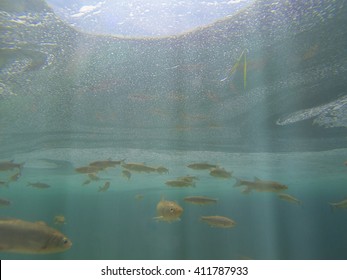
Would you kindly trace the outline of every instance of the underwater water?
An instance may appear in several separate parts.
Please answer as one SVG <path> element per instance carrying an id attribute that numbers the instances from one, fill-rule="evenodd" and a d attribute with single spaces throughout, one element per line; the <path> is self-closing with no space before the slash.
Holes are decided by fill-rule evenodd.
<path id="1" fill-rule="evenodd" d="M 72 242 L 72 247 L 64 252 L 44 255 L 0 252 L 1 259 L 346 259 L 347 208 L 330 205 L 346 200 L 347 158 L 347 58 L 347 1 L 257 1 L 234 16 L 188 33 L 164 38 L 124 38 L 80 33 L 61 21 L 45 3 L 39 0 L 23 1 L 1 1 L 0 9 L 0 197 L 7 201 L 0 210 L 0 216 L 34 222 L 41 221 L 65 234 Z M 172 222 L 158 220 L 157 205 L 162 200 L 176 201 L 183 209 L 180 219 Z M 240 179 L 256 184 L 257 178 L 287 186 L 283 191 L 261 191 L 259 186 L 247 193 L 247 186 L 234 187 Z M 117 166 L 91 172 L 99 180 L 92 180 L 77 170 L 96 161 L 109 160 L 124 161 Z M 152 168 L 165 167 L 169 172 L 131 172 L 130 180 L 124 176 L 125 165 L 133 162 Z M 194 163 L 210 163 L 232 174 L 226 178 L 211 176 L 211 169 L 195 170 L 187 166 Z M 234 227 L 211 226 L 201 220 L 201 216 L 226 216 L 235 222 Z M 209 205 L 194 205 L 183 200 L 188 196 L 206 196 L 218 199 L 217 203 Z M 186 175 L 196 176 L 195 184 L 183 187 L 168 186 L 167 182 Z M 299 204 L 279 198 L 278 193 L 285 193 L 299 200 Z M 67 223 L 55 224 L 53 218 L 63 214 Z M 48 184 L 47 189 L 28 185 L 38 183 Z M 111 185 L 103 192 L 99 191 L 106 181 Z M 9 168 L 10 163 L 24 164 L 20 167 Z"/>

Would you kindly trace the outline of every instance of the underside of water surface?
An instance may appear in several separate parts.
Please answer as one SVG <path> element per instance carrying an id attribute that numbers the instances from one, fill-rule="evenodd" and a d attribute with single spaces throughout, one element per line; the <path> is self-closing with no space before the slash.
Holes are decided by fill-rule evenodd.
<path id="1" fill-rule="evenodd" d="M 2 259 L 315 259 L 346 259 L 347 185 L 347 79 L 347 1 L 294 0 L 286 1 L 258 0 L 232 16 L 189 32 L 161 38 L 133 38 L 82 33 L 61 20 L 45 2 L 39 0 L 23 1 L 6 1 L 0 3 L 0 197 L 10 202 L 0 209 L 0 216 L 29 221 L 42 221 L 64 233 L 72 242 L 72 248 L 62 253 L 42 255 L 0 252 Z M 157 205 L 161 200 L 174 201 L 184 209 L 182 215 L 174 222 L 158 221 Z M 229 228 L 219 224 L 211 226 L 200 219 L 204 216 L 223 216 L 233 220 L 236 224 Z M 78 168 L 91 166 L 94 161 L 121 161 L 116 166 L 80 173 Z M 204 196 L 217 199 L 217 203 L 201 206 L 187 203 L 184 199 L 189 196 Z M 195 177 L 194 183 L 179 187 L 170 185 L 170 181 L 179 181 L 187 175 Z M 135 171 L 129 167 L 132 162 L 154 172 Z M 198 170 L 187 167 L 195 163 L 215 166 Z M 66 223 L 55 224 L 54 216 L 65 216 Z M 272 189 L 275 184 L 287 186 L 285 190 Z M 34 187 L 36 183 L 48 184 L 47 188 Z"/>

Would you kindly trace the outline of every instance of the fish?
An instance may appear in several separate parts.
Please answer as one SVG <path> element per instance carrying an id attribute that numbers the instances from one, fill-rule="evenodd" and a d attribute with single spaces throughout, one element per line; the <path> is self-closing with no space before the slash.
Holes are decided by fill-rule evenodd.
<path id="1" fill-rule="evenodd" d="M 98 192 L 104 192 L 108 190 L 110 186 L 110 182 L 108 181 L 106 182 L 105 183 L 102 187 L 100 185 Z"/>
<path id="2" fill-rule="evenodd" d="M 21 175 L 21 171 L 19 171 L 9 177 L 9 182 L 15 182 L 19 179 Z"/>
<path id="3" fill-rule="evenodd" d="M 123 176 L 129 180 L 130 180 L 131 176 L 131 175 L 130 171 L 127 170 L 123 170 L 122 173 Z"/>
<path id="4" fill-rule="evenodd" d="M 119 165 L 125 161 L 125 159 L 117 161 L 114 161 L 110 159 L 106 160 L 96 161 L 90 163 L 89 166 L 94 166 L 100 168 L 101 170 L 112 167 L 116 167 L 116 165 Z"/>
<path id="5" fill-rule="evenodd" d="M 180 177 L 176 179 L 179 180 L 180 180 L 188 182 L 194 182 L 194 180 L 199 180 L 199 178 L 195 176 L 185 175 L 187 176 Z"/>
<path id="6" fill-rule="evenodd" d="M 226 178 L 230 178 L 232 176 L 232 172 L 229 172 L 227 171 L 223 168 L 213 168 L 211 169 L 209 174 L 214 177 L 228 179 Z"/>
<path id="7" fill-rule="evenodd" d="M 236 224 L 236 222 L 231 219 L 227 217 L 221 216 L 201 216 L 200 220 L 208 224 L 212 227 L 226 228 L 230 228 L 235 226 Z"/>
<path id="8" fill-rule="evenodd" d="M 218 199 L 214 198 L 212 198 L 204 196 L 189 196 L 184 198 L 184 201 L 187 202 L 194 204 L 200 205 L 213 204 L 217 203 Z"/>
<path id="9" fill-rule="evenodd" d="M 330 205 L 332 209 L 339 208 L 347 208 L 347 198 L 343 200 L 342 201 L 333 203 L 329 203 L 329 205 Z"/>
<path id="10" fill-rule="evenodd" d="M 173 187 L 195 187 L 195 183 L 192 181 L 181 180 L 177 179 L 178 180 L 170 180 L 165 182 L 166 185 Z"/>
<path id="11" fill-rule="evenodd" d="M 46 254 L 63 252 L 71 248 L 72 242 L 61 232 L 48 226 L 42 222 L 31 222 L 18 219 L 0 219 L 0 252 L 22 253 L 31 254 Z"/>
<path id="12" fill-rule="evenodd" d="M 21 175 L 21 171 L 20 170 L 14 174 L 10 176 L 7 182 L 4 182 L 0 181 L 0 185 L 2 185 L 8 187 L 10 183 L 15 182 L 19 179 Z"/>
<path id="13" fill-rule="evenodd" d="M 170 171 L 166 168 L 161 166 L 157 168 L 156 167 L 156 171 L 160 174 L 168 174 L 169 172 Z"/>
<path id="14" fill-rule="evenodd" d="M 38 182 L 34 183 L 32 183 L 28 182 L 27 185 L 27 186 L 31 186 L 35 188 L 41 189 L 45 189 L 51 187 L 51 186 L 45 183 Z"/>
<path id="15" fill-rule="evenodd" d="M 156 209 L 157 211 L 157 216 L 153 218 L 158 221 L 171 222 L 175 221 L 179 221 L 181 216 L 183 212 L 183 208 L 174 201 L 169 201 L 162 198 L 161 199 L 157 205 Z"/>
<path id="16" fill-rule="evenodd" d="M 0 198 L 0 207 L 6 207 L 11 205 L 11 201 L 8 200 L 4 198 Z"/>
<path id="17" fill-rule="evenodd" d="M 287 186 L 277 182 L 273 181 L 265 181 L 258 179 L 260 178 L 255 177 L 253 183 L 252 181 L 242 180 L 236 178 L 237 182 L 234 185 L 234 187 L 245 186 L 247 187 L 242 191 L 242 193 L 247 194 L 251 192 L 252 190 L 260 192 L 281 192 L 289 188 Z"/>
<path id="18" fill-rule="evenodd" d="M 12 162 L 14 161 L 12 160 L 10 161 L 6 161 L 0 162 L 0 171 L 5 171 L 12 170 L 17 168 L 17 169 L 21 170 L 24 164 L 25 163 L 20 163 L 20 164 Z"/>
<path id="19" fill-rule="evenodd" d="M 100 167 L 96 166 L 84 166 L 76 168 L 75 167 L 75 171 L 79 173 L 87 174 L 92 173 L 96 173 L 102 170 Z"/>
<path id="20" fill-rule="evenodd" d="M 123 168 L 129 170 L 129 171 L 140 172 L 140 173 L 143 172 L 147 173 L 156 172 L 157 170 L 156 168 L 148 166 L 143 163 L 125 163 L 121 165 Z"/>
<path id="21" fill-rule="evenodd" d="M 288 194 L 283 193 L 279 193 L 278 196 L 280 199 L 296 204 L 300 205 L 303 203 L 300 200 Z"/>
<path id="22" fill-rule="evenodd" d="M 61 225 L 66 224 L 66 220 L 64 216 L 62 215 L 56 215 L 54 218 L 54 224 Z"/>
<path id="23" fill-rule="evenodd" d="M 216 165 L 205 163 L 194 163 L 189 165 L 186 167 L 196 170 L 206 170 L 214 168 L 215 168 L 219 167 Z"/>
<path id="24" fill-rule="evenodd" d="M 91 183 L 91 181 L 92 180 L 89 179 L 85 180 L 82 184 L 82 185 L 86 185 Z"/>

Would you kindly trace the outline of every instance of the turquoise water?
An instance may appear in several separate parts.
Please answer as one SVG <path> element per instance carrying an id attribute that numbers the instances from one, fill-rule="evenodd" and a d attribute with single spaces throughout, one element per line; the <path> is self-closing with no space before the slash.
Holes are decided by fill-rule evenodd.
<path id="1" fill-rule="evenodd" d="M 21 178 L 7 189 L 2 189 L 2 195 L 13 201 L 12 206 L 2 210 L 2 215 L 17 217 L 28 220 L 42 220 L 64 232 L 73 242 L 73 247 L 68 252 L 44 256 L 44 258 L 91 259 L 241 259 L 245 258 L 258 259 L 345 259 L 346 213 L 344 209 L 331 209 L 328 203 L 337 201 L 346 194 L 346 168 L 342 163 L 347 150 L 336 150 L 324 152 L 270 154 L 266 153 L 241 154 L 218 152 L 185 152 L 152 151 L 128 149 L 55 149 L 38 151 L 17 155 L 15 160 L 19 162 L 27 161 Z M 129 181 L 121 175 L 121 167 L 111 168 L 98 174 L 100 178 L 105 178 L 111 182 L 110 189 L 104 193 L 97 192 L 98 187 L 104 185 L 102 181 L 83 185 L 87 177 L 83 174 L 76 174 L 68 165 L 68 160 L 78 166 L 83 166 L 94 160 L 96 154 L 101 158 L 129 158 L 143 161 L 152 166 L 165 165 L 169 170 L 169 174 L 133 174 Z M 272 179 L 289 185 L 287 192 L 301 200 L 303 205 L 297 205 L 279 199 L 276 194 L 255 192 L 247 195 L 241 193 L 241 189 L 233 187 L 235 180 L 214 178 L 206 170 L 196 171 L 185 167 L 193 160 L 218 163 L 227 170 L 232 170 L 235 177 L 251 179 L 255 176 L 264 179 Z M 183 207 L 184 211 L 180 221 L 169 223 L 155 221 L 156 207 L 162 196 L 166 199 L 175 201 Z M 210 227 L 199 220 L 202 215 L 222 215 L 232 218 L 238 224 L 233 228 L 227 229 Z M 164 185 L 166 181 L 187 174 L 199 177 L 195 188 L 174 188 Z M 217 204 L 201 206 L 185 203 L 182 198 L 193 195 L 204 195 L 220 199 Z M 26 186 L 27 182 L 44 181 L 51 185 L 50 189 L 35 189 Z M 67 220 L 66 225 L 57 226 L 53 224 L 53 216 L 63 214 Z M 3 254 L 3 258 L 37 258 L 36 255 Z M 59 167 L 44 160 L 37 159 L 53 158 L 64 162 L 64 166 Z M 137 200 L 136 195 L 143 195 L 143 199 Z"/>
<path id="2" fill-rule="evenodd" d="M 1 216 L 33 221 L 43 221 L 62 232 L 71 239 L 73 246 L 67 252 L 46 255 L 0 254 L 2 259 L 346 259 L 346 209 L 331 209 L 328 203 L 341 201 L 346 198 L 347 122 L 346 74 L 347 70 L 346 1 L 258 1 L 238 14 L 200 30 L 174 37 L 150 39 L 127 39 L 115 37 L 89 35 L 78 32 L 61 21 L 44 2 L 32 0 L 28 6 L 22 1 L 3 1 L 0 5 L 0 160 L 24 164 L 19 178 L 0 188 L 0 197 L 11 201 L 11 205 L 0 209 Z M 169 174 L 133 173 L 129 181 L 122 176 L 120 166 L 99 172 L 97 176 L 110 182 L 110 189 L 106 192 L 97 192 L 104 180 L 83 185 L 88 176 L 76 172 L 75 168 L 87 165 L 92 161 L 110 159 L 168 167 Z M 242 193 L 242 188 L 233 188 L 237 178 L 251 180 L 255 177 L 278 182 L 289 186 L 285 192 L 301 200 L 302 206 L 281 200 L 273 193 Z M 156 205 L 163 198 L 178 202 L 184 209 L 180 221 L 169 223 L 155 221 Z M 198 162 L 216 164 L 233 173 L 233 178 L 221 179 L 210 176 L 208 170 L 193 171 L 186 166 Z M 205 215 L 227 216 L 237 222 L 234 228 L 214 228 L 198 220 Z M 169 187 L 164 182 L 186 175 L 197 175 L 196 187 L 180 188 Z M 201 206 L 187 204 L 182 198 L 193 195 L 203 195 L 218 198 L 218 204 Z M 28 182 L 42 182 L 51 185 L 46 190 L 26 186 Z M 0 181 L 6 181 L 18 171 L 0 171 Z M 53 221 L 55 215 L 65 215 L 66 225 L 55 225 Z"/>

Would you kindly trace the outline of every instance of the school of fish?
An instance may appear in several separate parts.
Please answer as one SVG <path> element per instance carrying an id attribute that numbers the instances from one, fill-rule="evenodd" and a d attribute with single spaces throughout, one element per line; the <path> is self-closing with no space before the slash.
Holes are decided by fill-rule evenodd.
<path id="1" fill-rule="evenodd" d="M 64 234 L 42 222 L 32 222 L 14 218 L 0 219 L 0 252 L 23 253 L 31 254 L 58 253 L 71 249 L 72 243 Z M 275 193 L 279 199 L 297 205 L 302 205 L 302 201 L 294 196 L 287 193 L 288 186 L 280 182 L 269 180 L 263 180 L 256 177 L 251 181 L 233 176 L 233 172 L 218 165 L 204 162 L 190 163 L 185 167 L 195 171 L 194 175 L 183 175 L 163 181 L 163 185 L 172 188 L 196 187 L 199 183 L 200 177 L 195 174 L 199 173 L 226 180 L 235 179 L 234 188 L 243 187 L 241 194 L 249 194 L 253 192 L 266 193 Z M 96 191 L 102 193 L 112 189 L 110 179 L 103 176 L 111 170 L 118 167 L 122 168 L 121 175 L 128 181 L 132 179 L 133 174 L 150 174 L 165 175 L 170 174 L 169 169 L 163 166 L 153 166 L 140 162 L 128 162 L 124 159 L 120 160 L 109 159 L 105 160 L 97 160 L 74 169 L 76 173 L 86 178 L 80 182 L 82 186 L 98 184 Z M 155 206 L 156 214 L 152 217 L 154 221 L 171 223 L 180 221 L 184 213 L 184 209 L 179 201 L 167 199 L 162 196 Z M 16 163 L 12 161 L 1 161 L 0 166 L 0 174 L 7 174 L 0 177 L 0 186 L 7 187 L 21 179 L 22 171 L 25 167 L 25 163 Z M 232 218 L 228 217 L 230 213 L 217 213 L 211 212 L 210 216 L 205 213 L 195 219 L 215 228 L 233 228 L 237 224 Z M 182 197 L 182 202 L 203 207 L 207 205 L 214 205 L 218 203 L 219 198 L 201 195 L 197 187 L 194 195 Z M 43 191 L 55 187 L 47 182 L 41 181 L 27 182 L 27 186 Z M 59 214 L 51 218 L 55 226 L 64 227 L 67 223 L 64 215 Z M 335 202 L 329 202 L 331 209 L 347 208 L 347 199 Z M 4 197 L 0 197 L 0 207 L 11 207 L 12 201 Z M 135 200 L 140 201 L 144 199 L 144 194 L 136 194 Z"/>

